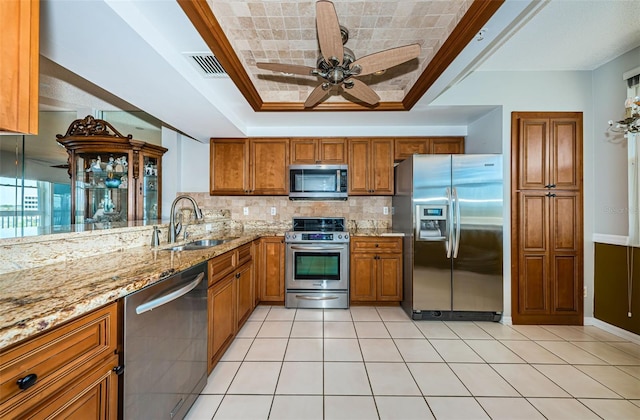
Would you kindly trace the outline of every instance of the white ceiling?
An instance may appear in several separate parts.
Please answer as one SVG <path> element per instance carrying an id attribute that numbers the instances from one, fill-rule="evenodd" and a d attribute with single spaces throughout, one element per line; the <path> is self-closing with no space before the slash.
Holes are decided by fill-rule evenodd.
<path id="1" fill-rule="evenodd" d="M 41 54 L 73 73 L 72 77 L 64 74 L 44 75 L 41 82 L 41 103 L 48 109 L 65 109 L 103 107 L 140 109 L 196 139 L 205 142 L 211 137 L 236 137 L 270 135 L 313 136 L 423 134 L 427 125 L 430 134 L 462 134 L 468 124 L 495 108 L 495 104 L 479 107 L 432 107 L 429 103 L 470 71 L 531 70 L 592 70 L 640 44 L 640 1 L 507 0 L 487 24 L 483 41 L 471 41 L 468 46 L 410 111 L 384 112 L 254 112 L 229 78 L 204 78 L 185 58 L 184 53 L 208 52 L 207 46 L 174 0 L 141 0 L 131 1 L 109 0 L 43 0 L 41 8 Z M 56 90 L 56 78 L 64 89 Z"/>

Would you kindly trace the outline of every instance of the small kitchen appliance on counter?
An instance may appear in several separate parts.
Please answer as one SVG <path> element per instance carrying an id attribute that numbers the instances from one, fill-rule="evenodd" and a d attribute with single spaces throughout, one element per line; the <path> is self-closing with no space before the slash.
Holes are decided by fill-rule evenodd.
<path id="1" fill-rule="evenodd" d="M 293 218 L 293 230 L 285 234 L 286 253 L 285 258 L 285 274 L 286 296 L 285 304 L 287 308 L 349 308 L 349 234 L 345 229 L 345 218 L 320 217 L 318 218 Z"/>

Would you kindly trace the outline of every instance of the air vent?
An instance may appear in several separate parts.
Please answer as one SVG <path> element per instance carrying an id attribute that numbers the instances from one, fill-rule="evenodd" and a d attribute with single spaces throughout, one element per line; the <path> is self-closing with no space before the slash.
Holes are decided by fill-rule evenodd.
<path id="1" fill-rule="evenodd" d="M 203 76 L 208 77 L 223 77 L 227 75 L 224 69 L 220 63 L 214 55 L 209 53 L 188 53 L 184 55 L 189 59 L 189 60 L 198 70 Z"/>

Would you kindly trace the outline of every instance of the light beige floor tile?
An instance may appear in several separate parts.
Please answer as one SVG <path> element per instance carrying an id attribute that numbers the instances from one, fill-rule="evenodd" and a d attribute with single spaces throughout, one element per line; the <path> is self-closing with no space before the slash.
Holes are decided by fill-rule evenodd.
<path id="1" fill-rule="evenodd" d="M 247 321 L 236 335 L 236 338 L 254 338 L 257 334 L 259 330 L 262 325 L 262 321 L 257 322 L 253 321 Z"/>
<path id="2" fill-rule="evenodd" d="M 324 362 L 324 395 L 371 395 L 371 390 L 366 372 L 364 363 L 350 362 Z"/>
<path id="3" fill-rule="evenodd" d="M 536 341 L 537 343 L 565 361 L 570 364 L 595 364 L 606 365 L 607 363 L 603 360 L 569 342 L 563 341 Z"/>
<path id="4" fill-rule="evenodd" d="M 293 321 L 295 317 L 296 313 L 296 309 L 290 309 L 282 307 L 277 307 L 273 306 L 269 312 L 265 320 L 268 321 Z"/>
<path id="5" fill-rule="evenodd" d="M 640 366 L 619 366 L 617 367 L 630 375 L 640 379 Z"/>
<path id="6" fill-rule="evenodd" d="M 322 321 L 295 321 L 292 328 L 290 338 L 322 338 L 324 326 Z"/>
<path id="7" fill-rule="evenodd" d="M 590 420 L 601 419 L 595 413 L 575 399 L 571 398 L 528 398 L 529 402 L 549 420 L 567 420 L 571 419 Z"/>
<path id="8" fill-rule="evenodd" d="M 538 419 L 543 420 L 546 418 L 537 410 L 524 398 L 492 397 L 480 397 L 476 399 L 493 420 L 536 420 Z"/>
<path id="9" fill-rule="evenodd" d="M 351 314 L 350 310 L 340 309 L 324 309 L 324 321 L 331 321 L 348 322 L 352 321 Z"/>
<path id="10" fill-rule="evenodd" d="M 325 416 L 325 420 L 366 420 L 377 419 L 378 417 L 374 400 L 372 396 L 326 396 L 324 400 Z"/>
<path id="11" fill-rule="evenodd" d="M 535 342 L 535 341 L 510 341 L 505 340 L 500 342 L 528 363 L 564 364 L 567 363 L 566 362 Z"/>
<path id="12" fill-rule="evenodd" d="M 358 340 L 356 339 L 328 339 L 324 339 L 324 361 L 355 361 L 359 362 L 363 360 Z"/>
<path id="13" fill-rule="evenodd" d="M 511 397 L 520 396 L 514 388 L 510 385 L 487 364 L 463 364 L 451 363 L 449 366 L 470 392 L 474 396 L 485 396 L 489 397 L 493 396 L 497 396 Z"/>
<path id="14" fill-rule="evenodd" d="M 262 325 L 256 337 L 259 338 L 288 338 L 290 334 L 293 322 L 291 321 L 265 321 Z"/>
<path id="15" fill-rule="evenodd" d="M 323 313 L 324 313 L 323 309 L 302 309 L 298 308 L 295 317 L 294 321 L 323 321 Z"/>
<path id="16" fill-rule="evenodd" d="M 295 339 L 290 339 L 288 343 L 284 359 L 286 361 L 323 361 L 323 339 Z"/>
<path id="17" fill-rule="evenodd" d="M 401 307 L 397 306 L 398 307 L 376 307 L 377 310 L 380 316 L 383 321 L 411 321 L 411 318 L 407 314 Z"/>
<path id="18" fill-rule="evenodd" d="M 402 362 L 403 360 L 392 339 L 359 339 L 360 346 L 364 360 L 368 362 Z"/>
<path id="19" fill-rule="evenodd" d="M 443 360 L 430 343 L 429 341 L 423 338 L 424 339 L 395 339 L 394 341 L 405 362 L 443 362 Z"/>
<path id="20" fill-rule="evenodd" d="M 510 326 L 506 325 L 496 322 L 474 322 L 481 328 L 495 339 L 504 340 L 528 340 L 528 338 L 518 332 Z"/>
<path id="21" fill-rule="evenodd" d="M 597 340 L 591 335 L 587 334 L 582 331 L 575 329 L 574 326 L 564 325 L 545 325 L 541 327 L 567 341 L 592 341 Z"/>
<path id="22" fill-rule="evenodd" d="M 407 365 L 419 387 L 423 395 L 428 396 L 468 396 L 470 393 L 446 363 L 408 363 Z"/>
<path id="23" fill-rule="evenodd" d="M 624 338 L 606 331 L 598 327 L 594 326 L 586 326 L 573 326 L 572 328 L 582 332 L 591 336 L 595 338 L 600 341 L 615 342 L 624 342 L 629 341 Z"/>
<path id="24" fill-rule="evenodd" d="M 585 405 L 601 417 L 608 420 L 611 419 L 627 420 L 640 418 L 640 408 L 629 401 L 623 400 L 593 399 L 580 399 L 579 401 Z"/>
<path id="25" fill-rule="evenodd" d="M 404 363 L 365 363 L 372 390 L 374 395 L 416 396 L 420 396 L 421 392 L 412 377 L 407 367 Z"/>
<path id="26" fill-rule="evenodd" d="M 264 321 L 269 312 L 269 311 L 271 307 L 269 306 L 257 306 L 252 313 L 249 318 L 248 321 L 253 322 L 260 322 Z"/>
<path id="27" fill-rule="evenodd" d="M 435 416 L 436 419 L 441 420 L 470 420 L 489 419 L 489 418 L 483 409 L 474 398 L 468 397 L 426 397 L 427 402 Z"/>
<path id="28" fill-rule="evenodd" d="M 413 322 L 388 322 L 385 324 L 392 338 L 415 338 L 419 339 L 424 337 L 423 335 Z"/>
<path id="29" fill-rule="evenodd" d="M 199 395 L 185 417 L 185 420 L 211 420 L 218 407 L 223 398 L 223 395 Z"/>
<path id="30" fill-rule="evenodd" d="M 259 419 L 267 419 L 273 398 L 272 396 L 262 395 L 226 395 L 219 407 L 213 420 L 236 420 Z"/>
<path id="31" fill-rule="evenodd" d="M 245 357 L 245 361 L 282 361 L 284 358 L 285 352 L 287 345 L 288 339 L 259 338 L 254 340 Z"/>
<path id="32" fill-rule="evenodd" d="M 470 362 L 483 363 L 483 361 L 463 340 L 429 340 L 432 345 L 444 360 L 448 362 Z"/>
<path id="33" fill-rule="evenodd" d="M 352 322 L 346 322 L 324 321 L 324 338 L 356 338 L 356 334 L 354 326 Z"/>
<path id="34" fill-rule="evenodd" d="M 243 362 L 229 388 L 227 394 L 273 394 L 275 390 L 282 362 Z"/>
<path id="35" fill-rule="evenodd" d="M 570 395 L 541 373 L 529 365 L 523 364 L 493 364 L 490 366 L 524 397 L 569 397 Z"/>
<path id="36" fill-rule="evenodd" d="M 632 403 L 639 407 L 640 407 L 640 400 L 630 400 Z"/>
<path id="37" fill-rule="evenodd" d="M 640 358 L 640 344 L 638 344 L 630 342 L 610 342 L 609 344 L 635 357 L 636 357 Z"/>
<path id="38" fill-rule="evenodd" d="M 323 396 L 285 395 L 276 395 L 273 400 L 273 404 L 269 416 L 269 420 L 323 420 Z"/>
<path id="39" fill-rule="evenodd" d="M 525 363 L 525 361 L 512 351 L 505 347 L 501 342 L 494 340 L 465 340 L 466 344 L 472 348 L 486 363 Z M 527 343 L 530 341 L 521 341 Z"/>
<path id="40" fill-rule="evenodd" d="M 593 379 L 573 366 L 569 365 L 533 365 L 533 367 L 542 373 L 574 397 L 579 398 L 620 398 L 620 396 Z"/>
<path id="41" fill-rule="evenodd" d="M 354 322 L 356 333 L 358 338 L 391 338 L 390 334 L 382 321 L 378 322 L 372 321 L 363 321 L 361 322 Z"/>
<path id="42" fill-rule="evenodd" d="M 224 394 L 233 380 L 241 364 L 240 362 L 218 362 L 208 378 L 207 383 L 201 394 Z"/>
<path id="43" fill-rule="evenodd" d="M 221 358 L 220 361 L 243 361 L 254 339 L 235 338 L 232 342 Z"/>
<path id="44" fill-rule="evenodd" d="M 323 391 L 323 362 L 284 362 L 281 370 L 276 389 L 276 394 L 289 394 L 322 395 Z"/>
<path id="45" fill-rule="evenodd" d="M 540 326 L 534 325 L 512 325 L 512 328 L 529 339 L 538 341 L 547 340 L 560 340 L 562 338 L 545 329 Z"/>
<path id="46" fill-rule="evenodd" d="M 350 310 L 353 321 L 382 321 L 375 307 L 361 307 L 355 306 L 357 307 L 351 307 Z"/>
<path id="47" fill-rule="evenodd" d="M 474 323 L 467 321 L 445 321 L 445 324 L 452 330 L 462 339 L 492 339 L 492 337 L 485 331 Z"/>
<path id="48" fill-rule="evenodd" d="M 431 339 L 460 339 L 444 322 L 440 321 L 415 321 L 413 322 L 426 338 Z"/>
<path id="49" fill-rule="evenodd" d="M 640 399 L 640 379 L 636 378 L 613 366 L 576 366 L 576 368 L 623 397 L 627 399 Z"/>
<path id="50" fill-rule="evenodd" d="M 640 366 L 640 357 L 636 357 L 625 352 L 605 342 L 587 341 L 589 342 L 573 342 L 573 344 L 592 354 L 610 364 L 615 365 L 635 365 Z"/>
<path id="51" fill-rule="evenodd" d="M 424 398 L 420 397 L 394 396 L 378 396 L 374 396 L 377 407 L 380 420 L 433 420 L 434 418 Z"/>

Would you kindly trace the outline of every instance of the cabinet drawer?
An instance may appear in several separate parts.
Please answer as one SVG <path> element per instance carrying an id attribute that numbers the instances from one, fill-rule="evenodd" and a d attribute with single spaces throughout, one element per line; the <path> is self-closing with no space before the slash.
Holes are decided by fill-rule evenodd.
<path id="1" fill-rule="evenodd" d="M 6 408 L 25 398 L 31 398 L 41 401 L 67 385 L 65 378 L 72 377 L 67 373 L 88 371 L 97 363 L 114 354 L 117 348 L 117 304 L 113 303 L 67 324 L 60 326 L 49 332 L 0 353 L 0 413 L 4 412 Z M 38 375 L 35 384 L 22 391 L 17 384 L 18 380 L 30 374 Z"/>
<path id="2" fill-rule="evenodd" d="M 237 249 L 238 256 L 237 260 L 237 266 L 240 266 L 249 261 L 252 259 L 252 245 L 253 244 L 249 243 L 242 246 Z"/>
<path id="3" fill-rule="evenodd" d="M 209 260 L 208 272 L 209 270 L 209 281 L 208 286 L 210 287 L 223 278 L 229 273 L 233 271 L 236 266 L 237 256 L 235 250 L 225 253 Z"/>
<path id="4" fill-rule="evenodd" d="M 390 238 L 388 237 L 371 237 L 353 238 L 352 236 L 350 252 L 377 253 L 383 253 L 402 252 L 402 237 L 397 237 Z"/>

